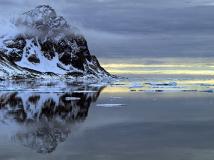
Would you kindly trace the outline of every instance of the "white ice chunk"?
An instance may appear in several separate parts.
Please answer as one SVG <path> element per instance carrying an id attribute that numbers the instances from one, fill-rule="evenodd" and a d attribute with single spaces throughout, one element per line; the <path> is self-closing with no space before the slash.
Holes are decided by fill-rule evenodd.
<path id="1" fill-rule="evenodd" d="M 74 91 L 74 93 L 95 93 L 99 91 L 94 91 L 90 90 L 92 91 L 88 90 L 81 90 L 83 91 L 79 90 L 81 91 Z"/>
<path id="2" fill-rule="evenodd" d="M 143 86 L 138 82 L 133 82 L 129 88 L 142 88 Z"/>
<path id="3" fill-rule="evenodd" d="M 78 97 L 66 97 L 65 100 L 68 101 L 73 101 L 80 100 L 80 98 Z"/>

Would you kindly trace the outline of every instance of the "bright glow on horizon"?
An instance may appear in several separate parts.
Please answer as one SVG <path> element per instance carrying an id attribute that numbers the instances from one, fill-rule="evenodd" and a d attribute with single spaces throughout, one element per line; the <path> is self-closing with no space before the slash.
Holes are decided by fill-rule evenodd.
<path id="1" fill-rule="evenodd" d="M 154 70 L 127 70 L 111 69 L 106 69 L 112 74 L 119 74 L 117 75 L 124 74 L 132 74 L 141 75 L 139 74 L 152 75 L 157 74 L 157 75 L 161 74 L 162 75 L 199 75 L 214 76 L 214 71 L 210 70 L 158 70 L 160 69 Z"/>
<path id="2" fill-rule="evenodd" d="M 126 74 L 136 74 L 138 75 L 143 74 L 141 75 L 146 74 L 150 75 L 153 74 L 172 75 L 208 75 L 213 76 L 214 74 L 214 67 L 213 65 L 197 64 L 155 64 L 117 64 L 111 63 L 113 64 L 107 64 L 101 65 L 109 72 L 113 74 L 119 74 L 117 75 Z"/>
<path id="3" fill-rule="evenodd" d="M 154 64 L 103 64 L 102 66 L 105 68 L 126 68 L 124 67 L 132 68 L 142 68 L 140 67 L 145 68 L 172 68 L 176 67 L 183 68 L 189 67 L 187 68 L 196 67 L 204 67 L 203 64 L 189 64 L 191 65 L 185 64 L 159 64 L 161 65 L 157 64 L 158 65 Z M 210 68 L 214 68 L 214 66 L 209 66 Z"/>

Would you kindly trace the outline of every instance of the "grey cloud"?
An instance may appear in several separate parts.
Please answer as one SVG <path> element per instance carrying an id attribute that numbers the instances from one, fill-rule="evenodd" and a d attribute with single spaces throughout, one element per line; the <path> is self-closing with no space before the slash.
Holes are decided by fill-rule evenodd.
<path id="1" fill-rule="evenodd" d="M 19 14 L 40 4 L 48 4 L 52 6 L 72 24 L 80 28 L 87 38 L 92 52 L 101 57 L 108 55 L 109 56 L 171 56 L 211 56 L 214 49 L 213 45 L 214 37 L 214 22 L 212 18 L 214 13 L 214 6 L 210 5 L 212 1 L 208 0 L 164 0 L 160 1 L 154 0 L 63 0 L 59 1 L 41 0 L 36 1 L 24 0 L 0 0 L 0 14 L 4 17 Z"/>

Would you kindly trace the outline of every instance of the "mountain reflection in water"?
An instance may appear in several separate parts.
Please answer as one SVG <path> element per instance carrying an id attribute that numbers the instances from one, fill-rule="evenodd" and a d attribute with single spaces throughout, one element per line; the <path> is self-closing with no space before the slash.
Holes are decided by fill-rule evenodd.
<path id="1" fill-rule="evenodd" d="M 80 122 L 84 121 L 87 116 L 90 105 L 97 100 L 103 87 L 89 87 L 85 88 L 82 86 L 80 86 L 79 90 L 83 91 L 85 90 L 91 92 L 76 92 L 72 91 L 64 93 L 54 92 L 55 93 L 39 92 L 6 92 L 2 92 L 0 95 L 0 108 L 1 122 L 6 124 L 14 121 L 17 125 L 22 127 L 21 131 L 18 131 L 12 139 L 17 143 L 21 143 L 21 144 L 34 150 L 39 153 L 50 153 L 54 151 L 58 145 L 60 143 L 66 140 L 71 132 L 72 132 L 72 128 L 76 122 Z M 78 91 L 77 88 L 75 85 L 75 90 Z"/>

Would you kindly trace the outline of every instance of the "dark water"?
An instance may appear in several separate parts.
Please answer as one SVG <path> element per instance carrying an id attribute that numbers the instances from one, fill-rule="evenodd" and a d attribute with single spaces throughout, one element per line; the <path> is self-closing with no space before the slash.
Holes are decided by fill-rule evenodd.
<path id="1" fill-rule="evenodd" d="M 115 85 L 104 87 L 96 85 L 69 84 L 57 85 L 50 84 L 42 89 L 41 84 L 37 86 L 33 83 L 16 84 L 16 90 L 11 90 L 14 85 L 9 85 L 8 90 L 1 91 L 0 96 L 0 160 L 26 160 L 30 159 L 35 160 L 68 160 L 72 159 L 87 160 L 119 160 L 130 159 L 143 160 L 213 160 L 214 152 L 214 94 L 209 92 L 199 92 L 195 91 L 181 92 L 180 90 L 171 92 L 147 92 L 137 91 L 133 92 L 126 86 L 127 82 L 119 82 Z M 24 86 L 34 89 L 19 90 Z M 40 86 L 39 90 L 36 89 Z"/>

